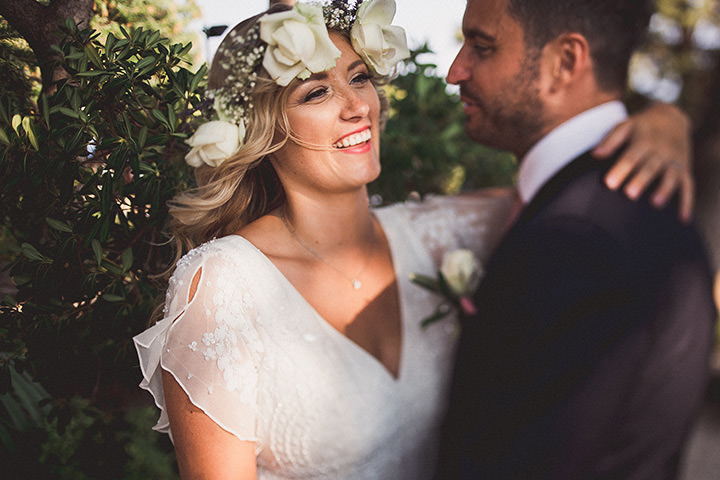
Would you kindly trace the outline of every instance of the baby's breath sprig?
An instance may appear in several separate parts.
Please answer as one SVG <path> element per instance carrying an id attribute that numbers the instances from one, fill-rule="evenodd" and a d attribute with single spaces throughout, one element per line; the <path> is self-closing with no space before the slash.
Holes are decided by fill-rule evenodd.
<path id="1" fill-rule="evenodd" d="M 335 29 L 349 32 L 356 19 L 357 11 L 363 0 L 333 0 L 328 4 L 324 5 L 323 9 L 326 26 L 330 29 Z"/>
<path id="2" fill-rule="evenodd" d="M 253 108 L 251 93 L 256 84 L 258 74 L 267 46 L 260 38 L 260 24 L 256 22 L 244 36 L 235 30 L 230 33 L 230 41 L 218 54 L 222 60 L 221 66 L 223 70 L 227 72 L 227 76 L 221 87 L 208 92 L 209 96 L 214 100 L 214 104 L 219 117 L 224 120 L 238 124 L 247 120 Z"/>

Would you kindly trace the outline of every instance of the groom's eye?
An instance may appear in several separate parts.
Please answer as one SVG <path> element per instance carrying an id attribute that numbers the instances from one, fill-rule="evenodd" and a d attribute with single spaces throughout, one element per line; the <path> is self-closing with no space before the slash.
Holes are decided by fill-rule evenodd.
<path id="1" fill-rule="evenodd" d="M 472 46 L 474 52 L 479 55 L 482 56 L 489 54 L 491 52 L 492 48 L 488 46 L 484 45 L 477 45 L 477 44 Z"/>

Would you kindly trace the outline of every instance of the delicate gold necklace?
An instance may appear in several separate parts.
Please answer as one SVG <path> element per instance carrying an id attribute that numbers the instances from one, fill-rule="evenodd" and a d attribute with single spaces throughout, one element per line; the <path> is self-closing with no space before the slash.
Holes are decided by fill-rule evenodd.
<path id="1" fill-rule="evenodd" d="M 291 226 L 288 221 L 285 214 L 284 208 L 281 213 L 281 218 L 284 225 L 288 231 L 298 244 L 323 263 L 335 271 L 350 282 L 355 290 L 359 290 L 362 286 L 362 282 L 359 278 L 368 266 L 374 253 L 376 241 L 376 237 L 373 233 L 370 251 L 361 269 L 353 277 L 349 276 L 341 270 L 327 261 L 318 253 L 307 245 L 296 235 L 294 227 Z"/>

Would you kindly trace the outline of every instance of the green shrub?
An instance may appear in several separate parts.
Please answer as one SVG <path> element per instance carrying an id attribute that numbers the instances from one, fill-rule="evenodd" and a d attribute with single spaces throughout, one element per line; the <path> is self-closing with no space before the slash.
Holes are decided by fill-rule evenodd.
<path id="1" fill-rule="evenodd" d="M 183 157 L 187 149 L 183 141 L 188 135 L 204 89 L 205 69 L 193 72 L 182 66 L 190 45 L 171 44 L 158 33 L 137 28 L 118 37 L 110 34 L 102 45 L 94 32 L 66 25 L 68 39 L 57 50 L 68 76 L 51 96 L 41 95 L 37 109 L 25 116 L 16 112 L 0 97 L 0 223 L 16 249 L 11 255 L 11 273 L 19 290 L 13 302 L 3 304 L 0 350 L 9 353 L 8 359 L 23 361 L 30 372 L 54 397 L 69 397 L 76 394 L 99 401 L 116 386 L 137 382 L 137 372 L 130 338 L 144 327 L 162 297 L 152 277 L 168 266 L 170 251 L 161 232 L 167 216 L 166 201 L 190 182 Z M 7 369 L 8 361 L 0 362 Z"/>

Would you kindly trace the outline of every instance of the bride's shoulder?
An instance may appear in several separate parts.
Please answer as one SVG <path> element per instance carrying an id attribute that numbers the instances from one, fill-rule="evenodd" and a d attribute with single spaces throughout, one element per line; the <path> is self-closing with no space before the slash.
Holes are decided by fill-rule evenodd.
<path id="1" fill-rule="evenodd" d="M 248 242 L 238 235 L 229 235 L 218 238 L 214 238 L 193 248 L 183 255 L 178 262 L 178 267 L 201 262 L 218 257 L 232 257 L 239 254 L 248 249 Z"/>
<path id="2" fill-rule="evenodd" d="M 429 195 L 421 200 L 405 202 L 388 208 L 407 220 L 404 224 L 414 231 L 435 258 L 450 249 L 461 248 L 470 248 L 482 260 L 488 259 L 490 253 L 503 233 L 511 212 L 515 197 L 515 190 L 507 188 L 492 188 L 454 195 Z M 392 224 L 400 224 L 403 222 L 392 222 Z"/>
<path id="3" fill-rule="evenodd" d="M 166 305 L 170 305 L 170 311 L 181 309 L 194 298 L 196 293 L 206 296 L 210 294 L 218 298 L 237 296 L 240 292 L 248 294 L 262 288 L 272 276 L 272 270 L 268 268 L 266 259 L 258 249 L 248 241 L 239 235 L 230 235 L 211 240 L 192 249 L 178 261 L 168 283 Z"/>
<path id="4" fill-rule="evenodd" d="M 430 216 L 439 216 L 448 215 L 452 217 L 470 213 L 474 215 L 505 216 L 513 204 L 517 191 L 511 187 L 493 187 L 452 195 L 443 195 L 429 194 L 422 198 L 412 198 L 407 201 L 384 208 L 390 211 L 403 212 L 415 219 Z"/>
<path id="5" fill-rule="evenodd" d="M 200 269 L 205 270 L 205 274 L 239 265 L 246 265 L 258 256 L 258 251 L 250 242 L 238 235 L 229 235 L 223 237 L 210 240 L 192 249 L 180 258 L 175 267 L 173 278 L 192 276 Z"/>

